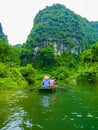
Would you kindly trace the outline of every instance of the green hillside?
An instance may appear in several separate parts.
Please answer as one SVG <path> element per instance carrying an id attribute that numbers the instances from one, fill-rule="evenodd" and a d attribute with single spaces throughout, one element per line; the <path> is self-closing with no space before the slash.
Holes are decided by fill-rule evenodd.
<path id="1" fill-rule="evenodd" d="M 39 12 L 36 16 L 34 20 L 34 24 L 28 37 L 26 42 L 26 46 L 30 49 L 31 49 L 35 54 L 38 49 L 42 48 L 47 44 L 51 42 L 53 44 L 54 48 L 56 54 L 60 54 L 65 50 L 75 54 L 81 54 L 83 50 L 85 50 L 98 41 L 98 22 L 89 22 L 87 19 L 83 18 L 67 8 L 63 5 L 57 4 L 52 5 L 54 6 L 48 6 L 44 9 L 40 11 Z"/>

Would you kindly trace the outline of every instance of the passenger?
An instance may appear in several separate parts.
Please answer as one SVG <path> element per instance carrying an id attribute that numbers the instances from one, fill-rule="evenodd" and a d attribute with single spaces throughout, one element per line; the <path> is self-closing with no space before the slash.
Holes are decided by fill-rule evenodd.
<path id="1" fill-rule="evenodd" d="M 56 78 L 54 77 L 52 77 L 50 81 L 49 87 L 50 86 L 51 87 L 55 87 L 57 83 L 56 82 Z"/>
<path id="2" fill-rule="evenodd" d="M 43 83 L 42 83 L 45 88 L 49 87 L 50 81 L 48 76 L 45 76 L 43 80 Z"/>

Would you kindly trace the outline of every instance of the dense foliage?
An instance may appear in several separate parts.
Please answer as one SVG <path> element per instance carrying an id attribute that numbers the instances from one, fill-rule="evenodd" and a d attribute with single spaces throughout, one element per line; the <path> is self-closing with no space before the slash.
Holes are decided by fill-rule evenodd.
<path id="1" fill-rule="evenodd" d="M 0 61 L 3 63 L 10 64 L 12 66 L 20 65 L 20 61 L 18 49 L 15 48 L 8 44 L 8 43 L 6 39 L 0 39 Z"/>
<path id="2" fill-rule="evenodd" d="M 29 83 L 35 84 L 35 69 L 31 66 L 33 65 L 28 65 L 24 67 L 22 67 L 20 66 L 21 62 L 20 63 L 21 57 L 20 59 L 21 55 L 22 48 L 18 47 L 14 47 L 10 45 L 9 45 L 7 40 L 3 38 L 4 39 L 0 39 L 0 89 L 8 89 L 12 88 L 17 89 L 24 87 L 25 87 L 29 84 L 31 84 Z"/>
<path id="3" fill-rule="evenodd" d="M 78 70 L 77 82 L 80 84 L 87 83 L 85 84 L 89 84 L 93 85 L 91 84 L 95 85 L 98 84 L 98 43 L 97 43 L 91 47 L 92 48 L 86 51 L 84 51 L 81 57 L 81 62 L 79 67 Z"/>
<path id="4" fill-rule="evenodd" d="M 39 49 L 34 59 L 34 63 L 33 63 L 35 67 L 35 68 L 44 69 L 45 70 L 46 68 L 46 70 L 53 67 L 55 64 L 55 56 L 53 47 L 50 43 L 49 45 L 46 45 L 45 48 Z"/>

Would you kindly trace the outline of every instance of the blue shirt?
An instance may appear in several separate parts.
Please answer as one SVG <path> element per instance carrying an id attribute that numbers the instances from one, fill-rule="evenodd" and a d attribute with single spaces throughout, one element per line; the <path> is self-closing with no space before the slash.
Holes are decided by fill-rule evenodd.
<path id="1" fill-rule="evenodd" d="M 48 81 L 50 80 L 44 80 L 43 83 L 44 87 L 48 87 L 50 82 Z"/>

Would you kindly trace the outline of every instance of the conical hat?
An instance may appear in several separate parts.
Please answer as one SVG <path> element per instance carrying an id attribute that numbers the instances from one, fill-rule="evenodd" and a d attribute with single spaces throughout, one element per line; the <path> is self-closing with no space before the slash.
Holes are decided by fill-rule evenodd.
<path id="1" fill-rule="evenodd" d="M 47 79 L 45 80 L 49 79 L 49 76 L 45 76 L 44 79 Z"/>

